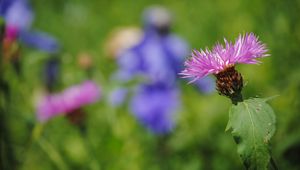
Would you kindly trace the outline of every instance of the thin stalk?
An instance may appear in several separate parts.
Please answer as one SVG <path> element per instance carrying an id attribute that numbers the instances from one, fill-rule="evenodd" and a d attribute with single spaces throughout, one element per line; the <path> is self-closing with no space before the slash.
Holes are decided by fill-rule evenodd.
<path id="1" fill-rule="evenodd" d="M 276 164 L 272 156 L 270 160 L 271 166 L 272 166 L 274 170 L 279 170 L 279 169 Z"/>
<path id="2" fill-rule="evenodd" d="M 41 139 L 37 142 L 41 148 L 49 157 L 57 167 L 58 169 L 63 170 L 68 170 L 68 168 L 61 156 L 55 148 L 49 143 L 45 140 L 43 139 Z"/>
<path id="3" fill-rule="evenodd" d="M 21 153 L 21 154 L 24 158 L 22 162 L 24 162 L 19 166 L 25 166 L 26 161 L 28 157 L 26 154 L 28 153 L 32 146 L 40 137 L 44 128 L 43 124 L 35 124 L 35 125 L 32 131 L 31 132 L 30 138 L 28 140 L 25 145 L 24 149 Z"/>
<path id="4" fill-rule="evenodd" d="M 231 98 L 230 98 L 232 102 L 232 104 L 236 105 L 240 102 L 243 102 L 243 97 L 241 93 L 238 93 L 237 95 Z"/>

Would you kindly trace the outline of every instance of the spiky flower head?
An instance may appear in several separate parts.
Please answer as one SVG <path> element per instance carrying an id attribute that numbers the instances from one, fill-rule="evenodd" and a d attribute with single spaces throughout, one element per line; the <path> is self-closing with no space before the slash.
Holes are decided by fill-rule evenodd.
<path id="1" fill-rule="evenodd" d="M 193 78 L 192 82 L 210 74 L 214 74 L 217 78 L 216 82 L 216 86 L 219 94 L 229 97 L 232 101 L 236 101 L 237 98 L 241 98 L 241 91 L 243 87 L 243 79 L 240 73 L 235 70 L 234 66 L 239 63 L 250 64 L 257 64 L 261 62 L 256 59 L 268 56 L 266 46 L 261 42 L 258 39 L 253 33 L 247 33 L 243 35 L 240 34 L 234 43 L 231 42 L 224 39 L 225 45 L 218 43 L 211 50 L 207 49 L 198 51 L 194 50 L 191 55 L 191 58 L 185 62 L 185 69 L 179 74 L 183 75 L 183 78 Z"/>
<path id="2" fill-rule="evenodd" d="M 198 51 L 194 49 L 190 59 L 185 62 L 186 69 L 180 73 L 185 78 L 190 77 L 194 78 L 194 81 L 210 74 L 217 74 L 221 72 L 227 68 L 231 67 L 238 63 L 251 64 L 258 64 L 259 62 L 257 58 L 268 56 L 267 51 L 265 44 L 261 43 L 256 36 L 252 33 L 247 33 L 243 35 L 239 35 L 234 44 L 224 39 L 225 45 L 218 43 L 214 46 L 212 50 L 207 49 Z"/>

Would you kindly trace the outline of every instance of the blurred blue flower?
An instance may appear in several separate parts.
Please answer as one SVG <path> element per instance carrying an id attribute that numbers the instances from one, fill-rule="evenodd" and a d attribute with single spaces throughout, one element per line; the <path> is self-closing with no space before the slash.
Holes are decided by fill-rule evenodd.
<path id="1" fill-rule="evenodd" d="M 46 87 L 49 92 L 53 91 L 56 84 L 57 84 L 59 78 L 60 64 L 60 60 L 56 57 L 52 57 L 54 58 L 51 58 L 45 63 L 43 73 L 43 80 Z"/>
<path id="2" fill-rule="evenodd" d="M 161 7 L 153 7 L 146 10 L 143 15 L 144 25 L 144 36 L 139 44 L 124 52 L 118 58 L 119 69 L 116 73 L 113 78 L 124 83 L 131 81 L 138 76 L 142 76 L 145 81 L 139 85 L 135 87 L 133 97 L 130 104 L 130 108 L 134 116 L 146 127 L 152 132 L 158 134 L 162 134 L 170 132 L 175 125 L 174 118 L 177 106 L 179 106 L 180 101 L 178 89 L 176 81 L 178 74 L 183 68 L 184 59 L 189 53 L 189 48 L 187 43 L 176 35 L 170 33 L 170 29 L 172 17 L 169 11 Z M 207 79 L 198 81 L 197 87 L 206 93 L 211 92 L 214 87 L 214 83 L 212 79 L 208 78 Z M 118 104 L 124 100 L 126 93 L 117 93 L 114 91 L 111 95 L 115 98 Z"/>
<path id="3" fill-rule="evenodd" d="M 215 91 L 215 81 L 212 77 L 208 76 L 203 78 L 202 78 L 194 82 L 194 83 L 199 90 L 203 93 L 205 94 L 209 94 Z"/>
<path id="4" fill-rule="evenodd" d="M 128 92 L 128 89 L 124 88 L 119 88 L 112 91 L 114 92 L 111 93 L 109 97 L 109 101 L 112 106 L 117 106 L 121 105 L 124 101 Z"/>
<path id="5" fill-rule="evenodd" d="M 12 0 L 12 2 L 5 8 L 7 8 L 5 14 L 4 12 L 4 16 L 6 23 L 7 26 L 10 27 L 16 28 L 18 31 L 25 30 L 29 29 L 31 27 L 34 17 L 34 15 L 30 6 L 27 0 Z"/>
<path id="6" fill-rule="evenodd" d="M 118 57 L 118 61 L 120 68 L 116 75 L 119 80 L 127 81 L 140 74 L 147 78 L 151 82 L 163 82 L 167 84 L 174 84 L 177 76 L 183 65 L 183 61 L 184 57 L 188 55 L 188 47 L 187 43 L 175 35 L 165 35 L 163 36 L 153 30 L 145 30 L 144 36 L 141 42 L 136 46 L 127 51 Z"/>
<path id="7" fill-rule="evenodd" d="M 60 49 L 60 46 L 57 40 L 53 37 L 48 34 L 43 32 L 31 31 L 25 31 L 20 34 L 20 41 L 30 47 L 38 49 L 48 53 L 58 53 Z"/>
<path id="8" fill-rule="evenodd" d="M 2 17 L 4 17 L 6 23 L 5 38 L 13 40 L 19 38 L 21 42 L 31 47 L 50 53 L 57 53 L 59 50 L 59 44 L 57 40 L 49 35 L 45 33 L 37 32 L 31 32 L 30 30 L 34 17 L 34 15 L 30 5 L 27 0 L 3 0 L 0 4 L 0 13 Z"/>
<path id="9" fill-rule="evenodd" d="M 3 16 L 5 15 L 3 14 L 5 14 L 7 10 L 11 5 L 14 1 L 15 0 L 1 0 L 0 3 L 0 15 Z"/>
<path id="10" fill-rule="evenodd" d="M 142 124 L 151 131 L 156 134 L 163 134 L 168 133 L 174 128 L 175 124 L 174 115 L 179 105 L 179 93 L 177 88 L 172 88 L 168 87 L 163 84 L 155 84 L 153 85 L 145 85 L 141 86 L 137 89 L 135 94 L 132 99 L 130 107 L 133 114 L 139 121 Z"/>

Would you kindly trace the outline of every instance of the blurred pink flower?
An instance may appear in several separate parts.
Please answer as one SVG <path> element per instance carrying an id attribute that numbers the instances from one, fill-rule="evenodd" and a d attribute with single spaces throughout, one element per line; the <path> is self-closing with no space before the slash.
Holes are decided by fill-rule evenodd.
<path id="1" fill-rule="evenodd" d="M 6 29 L 5 33 L 5 37 L 10 41 L 15 41 L 13 40 L 17 39 L 18 33 L 18 29 L 15 27 L 11 26 L 7 26 Z"/>
<path id="2" fill-rule="evenodd" d="M 67 114 L 74 110 L 75 110 L 85 105 L 93 103 L 100 99 L 101 95 L 101 91 L 98 85 L 92 81 L 86 81 L 80 85 L 76 85 L 69 88 L 58 94 L 51 94 L 46 96 L 38 103 L 37 108 L 37 116 L 39 121 L 44 122 L 53 117 L 59 115 Z"/>
<path id="3" fill-rule="evenodd" d="M 212 50 L 207 49 L 199 51 L 195 50 L 193 52 L 190 59 L 185 62 L 186 68 L 179 74 L 183 75 L 183 78 L 188 78 L 193 77 L 192 83 L 193 82 L 200 78 L 201 78 L 210 74 L 217 74 L 221 72 L 227 68 L 231 67 L 238 63 L 251 64 L 258 64 L 259 62 L 257 58 L 268 56 L 267 51 L 265 44 L 261 43 L 256 36 L 252 33 L 247 33 L 239 36 L 235 43 L 229 42 L 224 38 L 225 46 L 219 43 L 214 46 Z"/>

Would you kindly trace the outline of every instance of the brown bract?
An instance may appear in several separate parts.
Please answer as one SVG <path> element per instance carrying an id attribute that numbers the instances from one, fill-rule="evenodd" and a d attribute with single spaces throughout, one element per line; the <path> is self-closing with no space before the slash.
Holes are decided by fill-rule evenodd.
<path id="1" fill-rule="evenodd" d="M 220 95 L 223 95 L 228 97 L 233 101 L 243 100 L 241 98 L 241 93 L 243 86 L 243 79 L 241 74 L 237 71 L 236 71 L 234 66 L 230 66 L 232 67 L 229 67 L 215 75 L 217 79 L 216 82 L 216 88 Z"/>

